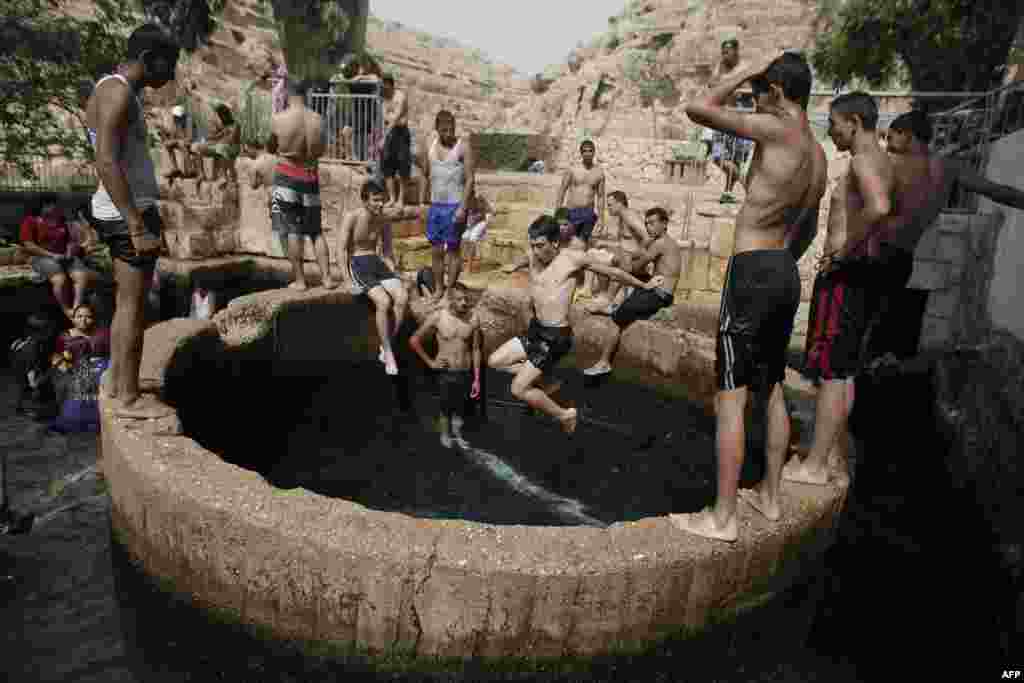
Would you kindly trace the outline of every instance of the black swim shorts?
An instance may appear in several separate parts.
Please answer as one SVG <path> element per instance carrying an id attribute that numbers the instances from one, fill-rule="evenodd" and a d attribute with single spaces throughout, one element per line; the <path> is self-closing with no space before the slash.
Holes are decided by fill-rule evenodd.
<path id="1" fill-rule="evenodd" d="M 321 204 L 318 171 L 282 161 L 275 166 L 271 196 L 271 213 L 272 229 L 281 236 L 298 235 L 316 237 L 322 234 Z"/>
<path id="2" fill-rule="evenodd" d="M 788 249 L 748 251 L 734 255 L 729 262 L 722 298 L 716 348 L 716 371 L 719 390 L 729 390 L 748 386 L 758 392 L 784 380 L 787 348 L 800 298 L 800 280 L 796 262 Z"/>
<path id="3" fill-rule="evenodd" d="M 573 335 L 571 327 L 567 325 L 556 327 L 544 325 L 535 318 L 531 320 L 526 336 L 520 337 L 528 361 L 544 373 L 550 372 L 565 355 L 572 349 Z"/>
<path id="4" fill-rule="evenodd" d="M 351 270 L 354 281 L 367 292 L 388 280 L 398 279 L 397 275 L 391 271 L 379 255 L 373 254 L 351 256 L 350 262 Z"/>
<path id="5" fill-rule="evenodd" d="M 808 376 L 825 380 L 847 379 L 856 375 L 860 368 L 862 359 L 862 343 L 874 310 L 875 292 L 873 282 L 877 274 L 875 266 L 863 261 L 838 264 L 827 272 L 819 273 L 814 281 L 805 352 L 805 372 Z"/>
<path id="6" fill-rule="evenodd" d="M 588 242 L 590 240 L 598 219 L 598 215 L 592 207 L 575 207 L 568 209 L 570 224 L 575 227 L 577 236 Z"/>
<path id="7" fill-rule="evenodd" d="M 674 298 L 673 294 L 659 288 L 651 289 L 636 288 L 613 313 L 611 318 L 620 328 L 624 328 L 637 321 L 649 319 L 662 308 L 672 305 Z"/>
<path id="8" fill-rule="evenodd" d="M 396 175 L 406 179 L 410 178 L 412 161 L 411 150 L 411 134 L 408 126 L 395 126 L 390 129 L 384 142 L 380 165 L 381 173 L 385 178 L 392 177 Z"/>
<path id="9" fill-rule="evenodd" d="M 468 369 L 448 369 L 438 372 L 438 379 L 442 414 L 446 416 L 457 415 L 464 417 L 467 412 L 467 404 L 470 399 L 470 392 L 472 388 L 472 371 Z"/>
<path id="10" fill-rule="evenodd" d="M 150 269 L 154 267 L 159 257 L 159 252 L 149 252 L 145 254 L 139 254 L 134 248 L 127 223 L 124 219 L 104 220 L 96 219 L 93 224 L 100 238 L 109 248 L 111 259 L 122 261 L 133 267 L 143 269 Z M 162 221 L 157 207 L 151 207 L 142 212 L 141 216 L 144 230 L 157 237 L 162 237 Z"/>

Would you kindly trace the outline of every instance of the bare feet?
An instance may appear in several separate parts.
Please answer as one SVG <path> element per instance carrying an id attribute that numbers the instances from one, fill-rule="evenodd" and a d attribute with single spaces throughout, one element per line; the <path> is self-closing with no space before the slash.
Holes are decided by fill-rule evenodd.
<path id="1" fill-rule="evenodd" d="M 390 376 L 394 376 L 398 374 L 398 370 L 396 361 L 393 352 L 389 351 L 382 351 L 379 357 L 385 367 L 386 374 Z"/>
<path id="2" fill-rule="evenodd" d="M 336 289 L 340 284 L 331 278 L 325 278 L 322 284 L 323 288 L 327 290 L 332 290 Z"/>
<path id="3" fill-rule="evenodd" d="M 670 522 L 682 531 L 712 539 L 730 542 L 736 541 L 738 537 L 738 527 L 735 517 L 722 527 L 717 526 L 710 509 L 706 508 L 697 513 L 674 513 L 669 515 Z"/>
<path id="4" fill-rule="evenodd" d="M 574 433 L 576 428 L 578 419 L 576 408 L 572 408 L 567 410 L 563 417 L 559 418 L 563 431 L 570 435 Z"/>
<path id="5" fill-rule="evenodd" d="M 174 409 L 160 402 L 153 396 L 140 395 L 131 400 L 122 403 L 113 411 L 116 417 L 139 419 L 153 419 L 171 416 L 175 414 Z"/>
<path id="6" fill-rule="evenodd" d="M 794 457 L 789 460 L 783 467 L 782 476 L 783 480 L 816 485 L 827 485 L 829 480 L 828 470 L 825 468 L 813 468 L 809 467 L 803 462 Z"/>
<path id="7" fill-rule="evenodd" d="M 777 521 L 781 516 L 781 510 L 777 502 L 769 502 L 759 489 L 740 489 L 738 493 L 740 498 L 760 513 L 766 518 L 771 521 Z"/>
<path id="8" fill-rule="evenodd" d="M 288 288 L 292 289 L 296 291 L 305 291 L 309 288 L 306 283 L 302 281 L 294 281 L 288 285 Z"/>
<path id="9" fill-rule="evenodd" d="M 598 376 L 607 374 L 611 372 L 612 368 L 610 364 L 604 361 L 600 361 L 589 368 L 584 370 L 584 375 L 589 376 Z"/>

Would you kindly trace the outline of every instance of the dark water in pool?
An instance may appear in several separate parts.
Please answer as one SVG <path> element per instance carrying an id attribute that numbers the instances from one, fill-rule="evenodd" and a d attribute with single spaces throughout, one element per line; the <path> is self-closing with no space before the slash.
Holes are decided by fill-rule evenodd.
<path id="1" fill-rule="evenodd" d="M 182 417 L 187 431 L 227 460 L 260 472 L 273 484 L 285 489 L 300 486 L 324 495 L 352 500 L 371 508 L 433 518 L 457 518 L 497 524 L 599 525 L 697 509 L 714 501 L 714 421 L 696 406 L 636 385 L 612 381 L 595 384 L 571 367 L 571 358 L 558 372 L 564 384 L 556 399 L 561 405 L 576 405 L 581 417 L 576 433 L 569 438 L 552 419 L 533 413 L 509 394 L 510 375 L 489 372 L 486 379 L 486 419 L 477 414 L 468 420 L 464 432 L 469 448 L 446 448 L 440 443 L 438 389 L 434 375 L 411 373 L 399 391 L 377 362 L 339 364 L 326 369 L 323 377 L 265 379 L 258 395 L 246 390 L 252 379 L 233 375 L 216 384 L 231 391 L 239 419 L 216 422 L 214 410 L 196 405 Z M 742 474 L 743 485 L 749 486 L 761 478 L 764 456 L 751 455 Z M 755 428 L 750 435 L 750 453 L 763 454 L 762 435 Z M 204 392 L 203 406 L 221 403 L 216 391 Z M 404 393 L 409 399 L 406 405 L 398 397 Z"/>

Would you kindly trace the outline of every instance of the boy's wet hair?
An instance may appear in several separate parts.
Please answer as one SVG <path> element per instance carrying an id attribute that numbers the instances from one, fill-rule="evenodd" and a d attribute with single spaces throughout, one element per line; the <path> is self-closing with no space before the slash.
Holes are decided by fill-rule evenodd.
<path id="1" fill-rule="evenodd" d="M 288 96 L 293 97 L 305 97 L 310 88 L 311 84 L 309 80 L 288 77 L 286 80 L 286 88 Z"/>
<path id="2" fill-rule="evenodd" d="M 127 60 L 135 61 L 139 59 L 144 52 L 149 52 L 177 60 L 180 49 L 179 44 L 162 28 L 155 24 L 143 24 L 134 30 L 128 39 L 126 49 Z"/>
<path id="3" fill-rule="evenodd" d="M 652 207 L 645 212 L 645 218 L 650 218 L 648 217 L 654 216 L 663 222 L 668 223 L 669 219 L 669 215 L 665 209 L 661 207 Z"/>
<path id="4" fill-rule="evenodd" d="M 739 42 L 738 39 L 734 38 L 728 38 L 723 40 L 721 44 L 721 49 L 729 46 L 733 47 L 738 50 L 739 46 Z"/>
<path id="5" fill-rule="evenodd" d="M 446 109 L 441 109 L 437 114 L 435 118 L 435 129 L 438 129 L 442 122 L 443 121 L 448 120 L 454 125 L 456 120 L 454 114 L 450 111 Z"/>
<path id="6" fill-rule="evenodd" d="M 596 152 L 596 146 L 594 142 L 590 139 L 585 139 L 580 143 L 579 150 L 582 152 L 585 147 L 589 147 Z"/>
<path id="7" fill-rule="evenodd" d="M 889 129 L 894 130 L 911 133 L 916 139 L 926 144 L 931 142 L 933 135 L 933 130 L 931 121 L 927 114 L 920 110 L 912 110 L 896 117 L 890 124 Z"/>
<path id="8" fill-rule="evenodd" d="M 867 93 L 862 91 L 857 91 L 838 96 L 831 104 L 830 108 L 832 112 L 851 119 L 855 115 L 859 117 L 865 130 L 872 131 L 876 129 L 878 118 L 878 106 L 876 100 Z"/>
<path id="9" fill-rule="evenodd" d="M 628 200 L 627 196 L 622 190 L 616 190 L 608 194 L 608 199 L 614 199 L 625 207 L 628 207 Z"/>
<path id="10" fill-rule="evenodd" d="M 387 195 L 388 193 L 382 181 L 376 178 L 370 178 L 363 183 L 360 192 L 361 199 L 365 201 L 371 196 L 380 194 Z"/>
<path id="11" fill-rule="evenodd" d="M 541 215 L 529 226 L 528 233 L 529 240 L 544 238 L 551 242 L 557 242 L 560 235 L 560 227 L 557 221 L 552 216 L 546 215 Z"/>
<path id="12" fill-rule="evenodd" d="M 805 57 L 801 54 L 790 52 L 786 52 L 774 60 L 768 68 L 759 76 L 751 80 L 751 87 L 756 96 L 768 91 L 770 85 L 778 85 L 787 99 L 798 104 L 804 109 L 808 107 L 813 78 L 810 67 Z"/>

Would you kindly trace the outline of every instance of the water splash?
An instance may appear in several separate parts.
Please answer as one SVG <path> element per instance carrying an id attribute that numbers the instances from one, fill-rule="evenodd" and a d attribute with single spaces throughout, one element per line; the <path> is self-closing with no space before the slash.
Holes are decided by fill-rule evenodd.
<path id="1" fill-rule="evenodd" d="M 493 453 L 470 445 L 462 451 L 476 464 L 490 471 L 493 476 L 502 481 L 521 494 L 532 497 L 549 506 L 557 514 L 565 520 L 592 526 L 607 527 L 606 523 L 585 513 L 586 506 L 580 501 L 554 493 L 535 483 Z"/>

